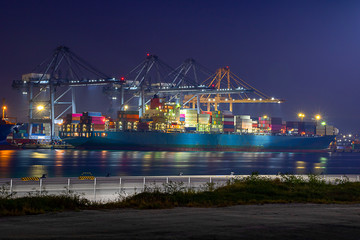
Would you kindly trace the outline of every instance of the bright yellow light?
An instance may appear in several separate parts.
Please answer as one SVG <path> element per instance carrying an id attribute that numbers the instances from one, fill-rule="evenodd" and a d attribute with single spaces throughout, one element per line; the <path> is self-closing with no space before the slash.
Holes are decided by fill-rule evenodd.
<path id="1" fill-rule="evenodd" d="M 124 110 L 127 110 L 128 109 L 128 105 L 125 105 L 124 108 Z"/>
<path id="2" fill-rule="evenodd" d="M 6 110 L 8 108 L 5 106 L 3 106 L 3 110 Z"/>
<path id="3" fill-rule="evenodd" d="M 321 119 L 321 115 L 317 114 L 315 117 L 316 120 L 320 120 Z"/>
<path id="4" fill-rule="evenodd" d="M 44 106 L 42 105 L 38 105 L 37 108 L 38 111 L 40 111 L 44 110 Z"/>
<path id="5" fill-rule="evenodd" d="M 298 116 L 300 118 L 304 118 L 305 116 L 305 114 L 301 113 L 299 113 Z"/>
<path id="6" fill-rule="evenodd" d="M 266 115 L 264 115 L 263 118 L 266 119 L 269 117 Z"/>

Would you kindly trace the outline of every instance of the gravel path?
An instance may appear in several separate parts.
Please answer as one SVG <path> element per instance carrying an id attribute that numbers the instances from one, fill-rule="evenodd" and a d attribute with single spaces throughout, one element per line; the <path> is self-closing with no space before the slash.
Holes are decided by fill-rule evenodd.
<path id="1" fill-rule="evenodd" d="M 139 210 L 127 209 L 116 210 L 68 212 L 16 217 L 6 217 L 0 218 L 0 239 L 7 239 L 282 239 L 291 238 L 291 240 L 298 239 L 360 239 L 360 205 L 328 205 L 306 204 L 271 204 L 267 205 L 245 205 L 221 208 L 180 208 L 160 210 Z"/>

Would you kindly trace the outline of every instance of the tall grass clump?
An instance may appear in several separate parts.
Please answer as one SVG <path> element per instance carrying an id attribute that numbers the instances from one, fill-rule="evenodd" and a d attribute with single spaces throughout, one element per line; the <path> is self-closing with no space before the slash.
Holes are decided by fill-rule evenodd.
<path id="1" fill-rule="evenodd" d="M 29 194 L 24 197 L 16 197 L 16 193 L 10 193 L 3 187 L 0 191 L 0 216 L 14 216 L 21 215 L 38 214 L 48 212 L 56 212 L 68 210 L 77 210 L 84 209 L 88 208 L 91 204 L 91 202 L 84 198 L 81 198 L 80 195 L 70 193 L 66 193 L 59 195 L 49 195 L 45 192 L 41 193 L 37 192 L 34 194 Z"/>
<path id="2" fill-rule="evenodd" d="M 259 176 L 256 172 L 249 176 L 240 178 L 235 177 L 230 179 L 227 183 L 221 186 L 207 185 L 197 191 L 180 186 L 174 183 L 170 183 L 164 187 L 165 191 L 159 188 L 146 191 L 126 199 L 119 203 L 118 207 L 149 208 L 190 207 L 211 207 L 228 206 L 240 204 L 255 204 L 278 203 L 360 203 L 360 182 L 351 182 L 347 179 L 337 180 L 333 183 L 327 182 L 318 175 L 299 176 L 282 174 L 275 177 L 267 177 Z"/>

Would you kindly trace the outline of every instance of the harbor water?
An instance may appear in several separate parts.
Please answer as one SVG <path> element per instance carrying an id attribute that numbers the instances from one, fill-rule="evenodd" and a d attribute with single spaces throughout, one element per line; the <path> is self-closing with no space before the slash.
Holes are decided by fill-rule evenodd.
<path id="1" fill-rule="evenodd" d="M 0 178 L 41 177 L 44 173 L 48 177 L 76 177 L 86 172 L 98 177 L 111 176 L 145 176 L 188 175 L 209 175 L 250 174 L 255 171 L 261 174 L 276 174 L 280 173 L 297 174 L 360 174 L 360 153 L 300 153 L 278 152 L 159 152 L 91 150 L 63 150 L 38 149 L 34 150 L 0 150 Z"/>

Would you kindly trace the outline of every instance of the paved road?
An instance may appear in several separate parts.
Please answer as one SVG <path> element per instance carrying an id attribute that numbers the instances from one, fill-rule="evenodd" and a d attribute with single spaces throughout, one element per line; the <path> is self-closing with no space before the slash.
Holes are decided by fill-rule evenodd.
<path id="1" fill-rule="evenodd" d="M 305 204 L 277 204 L 273 205 L 245 205 L 222 208 L 180 208 L 161 210 L 136 210 L 132 209 L 118 210 L 70 212 L 30 216 L 0 218 L 0 225 L 1 239 L 137 239 L 264 239 L 314 239 L 318 240 L 325 239 L 360 239 L 360 205 L 327 205 Z"/>

